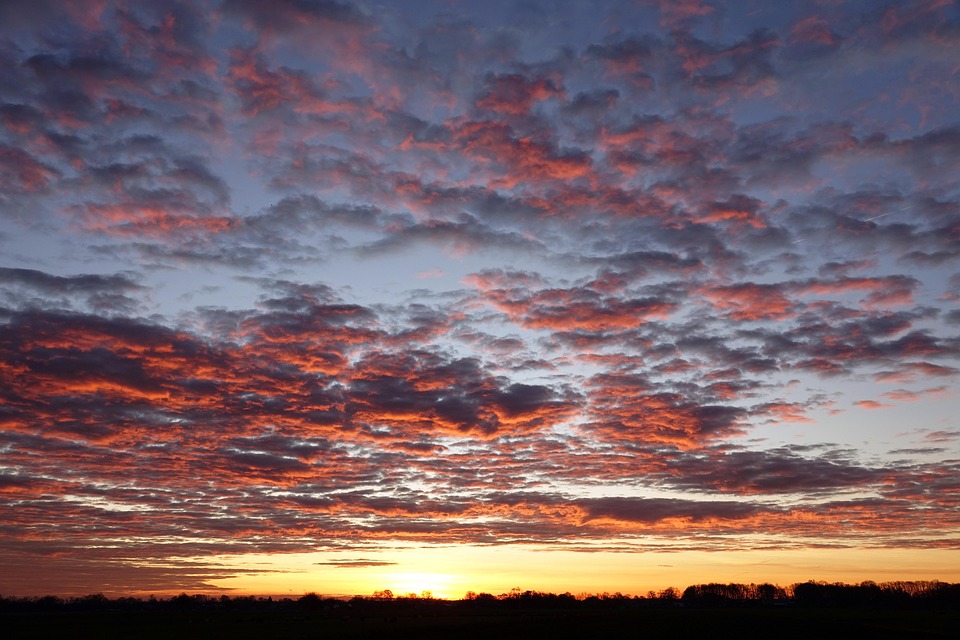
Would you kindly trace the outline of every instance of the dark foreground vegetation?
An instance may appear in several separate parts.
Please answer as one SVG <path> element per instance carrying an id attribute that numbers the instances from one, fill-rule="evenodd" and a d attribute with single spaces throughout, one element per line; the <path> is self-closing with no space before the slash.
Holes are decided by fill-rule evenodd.
<path id="1" fill-rule="evenodd" d="M 196 638 L 300 638 L 443 638 L 499 640 L 545 636 L 549 638 L 619 637 L 668 638 L 738 637 L 755 632 L 787 638 L 839 638 L 866 633 L 871 638 L 953 638 L 960 627 L 960 584 L 928 582 L 865 583 L 854 585 L 807 582 L 784 588 L 773 585 L 705 584 L 633 597 L 616 594 L 578 596 L 515 590 L 503 595 L 472 594 L 454 602 L 411 594 L 398 598 L 386 590 L 371 597 L 325 598 L 311 593 L 297 599 L 187 595 L 164 599 L 108 598 L 100 594 L 67 599 L 50 596 L 35 598 L 0 598 L 0 626 L 7 638 L 174 638 L 181 640 Z"/>

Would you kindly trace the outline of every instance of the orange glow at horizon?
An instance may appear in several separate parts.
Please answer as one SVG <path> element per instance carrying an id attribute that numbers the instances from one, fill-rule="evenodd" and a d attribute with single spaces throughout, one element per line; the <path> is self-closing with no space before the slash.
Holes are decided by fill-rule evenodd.
<path id="1" fill-rule="evenodd" d="M 239 594 L 296 597 L 311 592 L 331 596 L 369 596 L 388 589 L 397 597 L 428 592 L 435 598 L 460 599 L 469 591 L 499 595 L 514 589 L 581 595 L 619 592 L 628 595 L 644 595 L 671 587 L 681 588 L 701 583 L 770 583 L 786 586 L 811 580 L 855 584 L 863 581 L 930 580 L 960 582 L 960 549 L 809 549 L 726 552 L 689 551 L 663 552 L 583 552 L 535 546 L 506 545 L 502 546 L 441 546 L 404 549 L 398 552 L 352 554 L 377 559 L 367 566 L 353 565 L 339 553 L 221 556 L 218 561 L 238 569 L 235 577 L 213 581 L 214 590 Z M 260 572 L 244 574 L 244 568 Z"/>

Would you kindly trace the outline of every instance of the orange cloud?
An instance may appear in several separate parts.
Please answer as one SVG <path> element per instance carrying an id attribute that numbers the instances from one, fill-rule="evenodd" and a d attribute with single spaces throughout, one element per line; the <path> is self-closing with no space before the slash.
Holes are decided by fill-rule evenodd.
<path id="1" fill-rule="evenodd" d="M 854 402 L 854 405 L 864 409 L 873 410 L 888 408 L 892 407 L 893 405 L 882 403 L 872 400 L 861 400 Z"/>
<path id="2" fill-rule="evenodd" d="M 779 285 L 744 283 L 735 285 L 703 287 L 698 290 L 699 294 L 704 296 L 714 308 L 725 311 L 727 317 L 736 320 L 780 320 L 789 318 L 795 315 L 794 304 L 784 293 Z"/>

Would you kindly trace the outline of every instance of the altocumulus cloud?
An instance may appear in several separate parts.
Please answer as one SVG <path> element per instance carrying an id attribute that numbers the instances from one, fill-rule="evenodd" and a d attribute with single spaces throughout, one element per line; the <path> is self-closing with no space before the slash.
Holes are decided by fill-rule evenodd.
<path id="1" fill-rule="evenodd" d="M 539 7 L 547 22 L 513 3 L 376 7 L 358 2 L 51 3 L 14 1 L 0 6 L 0 120 L 0 558 L 5 567 L 35 568 L 37 581 L 5 577 L 2 589 L 25 592 L 58 579 L 67 591 L 96 580 L 114 590 L 201 589 L 238 572 L 185 557 L 243 552 L 351 551 L 331 567 L 386 567 L 376 552 L 385 539 L 407 543 L 546 544 L 576 549 L 804 547 L 814 539 L 836 547 L 956 548 L 958 521 L 956 397 L 950 386 L 960 374 L 960 189 L 960 128 L 955 77 L 960 15 L 955 2 L 851 3 L 749 12 L 740 3 L 663 1 Z"/>

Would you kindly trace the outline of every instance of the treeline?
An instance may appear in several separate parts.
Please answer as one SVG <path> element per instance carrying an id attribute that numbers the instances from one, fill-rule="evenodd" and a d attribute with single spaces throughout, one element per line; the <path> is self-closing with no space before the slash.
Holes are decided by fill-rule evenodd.
<path id="1" fill-rule="evenodd" d="M 297 599 L 247 596 L 212 596 L 183 594 L 168 598 L 147 598 L 123 597 L 112 599 L 98 593 L 80 597 L 64 598 L 49 595 L 40 597 L 0 597 L 0 612 L 168 611 L 175 612 L 243 611 L 299 611 L 362 614 L 452 611 L 508 611 L 512 609 L 620 609 L 654 607 L 754 607 L 777 606 L 857 608 L 868 607 L 897 608 L 960 608 L 960 584 L 931 581 L 864 582 L 859 584 L 828 583 L 811 581 L 783 587 L 767 583 L 762 584 L 714 583 L 688 586 L 682 593 L 673 587 L 643 596 L 631 596 L 618 593 L 589 594 L 553 593 L 515 589 L 500 595 L 470 592 L 461 600 L 434 599 L 429 592 L 396 596 L 388 590 L 375 592 L 372 596 L 356 596 L 349 598 L 323 597 L 311 592 Z"/>
<path id="2" fill-rule="evenodd" d="M 823 607 L 852 607 L 875 606 L 887 607 L 960 604 L 960 585 L 935 581 L 900 581 L 880 583 L 868 581 L 857 584 L 831 583 L 810 581 L 785 588 L 770 584 L 724 584 L 714 583 L 689 586 L 680 597 L 681 601 L 690 605 L 711 606 L 763 604 Z"/>
<path id="3" fill-rule="evenodd" d="M 960 606 L 960 584 L 935 581 L 901 581 L 878 583 L 867 581 L 854 586 L 836 583 L 810 582 L 794 585 L 792 591 L 792 598 L 798 605 L 822 607 L 878 607 L 889 608 L 919 606 L 943 606 L 956 607 Z"/>
<path id="4" fill-rule="evenodd" d="M 468 593 L 464 601 L 475 604 L 517 605 L 534 608 L 545 607 L 663 606 L 780 606 L 829 607 L 886 607 L 960 606 L 960 584 L 937 581 L 899 581 L 880 583 L 868 581 L 857 584 L 833 583 L 808 581 L 784 587 L 772 584 L 711 583 L 688 586 L 682 593 L 671 587 L 658 592 L 650 592 L 645 596 L 627 596 L 619 593 L 574 596 L 569 593 L 559 594 L 515 590 L 498 596 Z"/>

